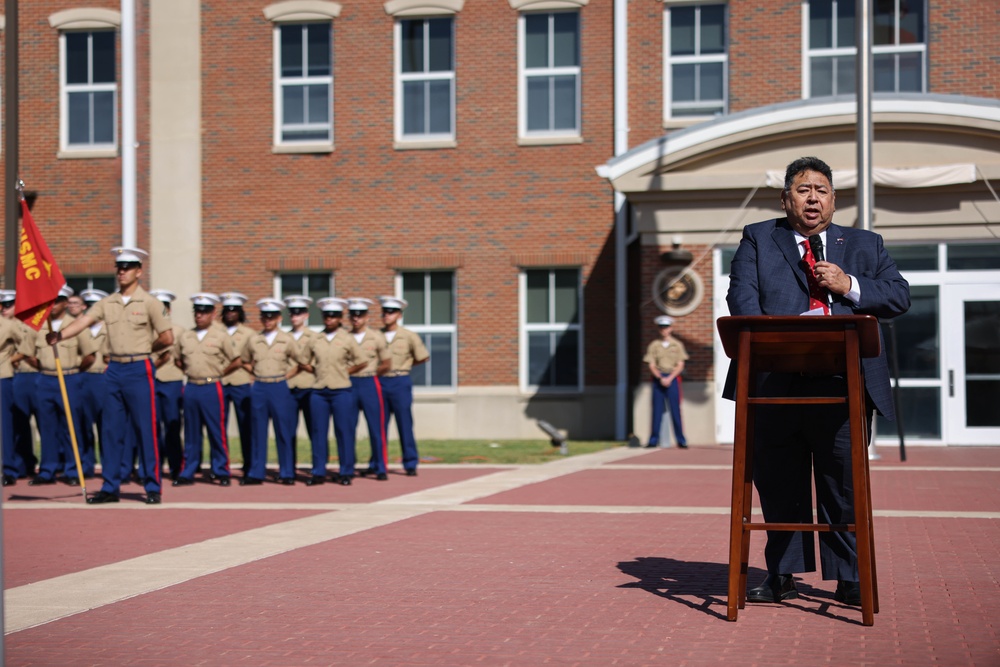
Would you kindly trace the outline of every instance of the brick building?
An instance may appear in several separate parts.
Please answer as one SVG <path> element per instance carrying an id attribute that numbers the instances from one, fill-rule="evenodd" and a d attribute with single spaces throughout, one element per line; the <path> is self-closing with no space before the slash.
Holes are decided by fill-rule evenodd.
<path id="1" fill-rule="evenodd" d="M 424 335 L 433 358 L 417 377 L 416 424 L 421 437 L 539 437 L 535 419 L 544 418 L 579 439 L 648 435 L 648 390 L 640 360 L 656 314 L 671 312 L 691 356 L 685 377 L 684 410 L 692 443 L 731 440 L 731 415 L 715 384 L 727 363 L 714 336 L 714 320 L 725 313 L 726 267 L 744 224 L 777 215 L 778 192 L 768 175 L 802 154 L 819 154 L 837 170 L 839 225 L 854 221 L 853 51 L 853 0 L 409 0 L 367 1 L 135 0 L 135 240 L 152 254 L 144 283 L 178 292 L 239 290 L 255 298 L 304 292 L 317 296 L 401 295 L 411 302 L 404 323 Z M 1000 395 L 988 326 L 1000 318 L 1000 205 L 991 188 L 1000 176 L 1000 8 L 990 0 L 880 0 L 875 3 L 875 227 L 915 287 L 915 309 L 897 323 L 900 339 L 921 352 L 903 360 L 904 415 L 918 440 L 963 444 L 1000 438 L 1000 426 L 980 398 Z M 21 174 L 36 196 L 34 215 L 73 286 L 114 284 L 108 250 L 123 239 L 123 107 L 122 16 L 118 3 L 99 0 L 41 0 L 20 4 Z M 187 308 L 177 307 L 176 319 L 187 325 Z"/>

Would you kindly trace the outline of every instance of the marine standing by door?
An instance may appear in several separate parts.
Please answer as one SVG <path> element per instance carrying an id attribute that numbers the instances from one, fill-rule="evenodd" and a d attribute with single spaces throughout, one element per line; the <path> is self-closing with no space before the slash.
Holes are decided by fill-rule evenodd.
<path id="1" fill-rule="evenodd" d="M 419 335 L 399 325 L 403 310 L 409 305 L 405 299 L 383 295 L 380 299 L 383 323 L 383 330 L 392 358 L 391 368 L 380 380 L 384 397 L 387 429 L 390 418 L 395 416 L 401 445 L 403 466 L 408 476 L 416 476 L 419 457 L 413 426 L 412 410 L 413 391 L 410 373 L 413 366 L 428 362 L 430 355 Z"/>
<path id="2" fill-rule="evenodd" d="M 188 377 L 184 393 L 185 452 L 183 469 L 172 485 L 181 486 L 194 484 L 193 477 L 200 467 L 202 454 L 203 429 L 207 434 L 210 449 L 211 478 L 217 480 L 221 486 L 230 486 L 231 476 L 228 445 L 224 423 L 225 406 L 222 377 L 239 367 L 241 363 L 233 340 L 224 328 L 214 323 L 215 306 L 221 301 L 217 295 L 209 293 L 199 293 L 191 296 L 194 312 L 195 328 L 182 332 L 179 338 L 177 364 Z"/>
<path id="3" fill-rule="evenodd" d="M 348 302 L 352 334 L 364 353 L 365 366 L 351 375 L 351 382 L 355 397 L 354 420 L 356 426 L 360 411 L 364 413 L 371 445 L 371 459 L 367 470 L 361 471 L 362 475 L 375 474 L 378 481 L 387 481 L 387 454 L 385 440 L 385 416 L 383 399 L 379 377 L 387 372 L 391 365 L 391 357 L 384 337 L 381 332 L 368 327 L 369 307 L 375 303 L 368 298 L 350 298 Z"/>
<path id="4" fill-rule="evenodd" d="M 647 447 L 653 448 L 659 446 L 659 436 L 666 404 L 668 404 L 675 438 L 679 448 L 687 448 L 686 438 L 684 434 L 680 409 L 681 395 L 681 376 L 688 356 L 682 343 L 672 336 L 673 319 L 668 316 L 660 316 L 655 319 L 661 337 L 651 342 L 643 359 L 648 365 L 652 381 L 652 419 L 651 432 Z"/>
<path id="5" fill-rule="evenodd" d="M 107 389 L 104 406 L 102 436 L 105 459 L 102 463 L 104 482 L 100 491 L 88 499 L 89 504 L 119 502 L 121 480 L 122 454 L 127 433 L 136 437 L 140 447 L 140 476 L 146 492 L 145 504 L 159 504 L 161 500 L 161 487 L 158 444 L 155 419 L 155 395 L 154 372 L 150 354 L 173 345 L 172 324 L 161 302 L 147 293 L 140 285 L 143 262 L 149 254 L 138 248 L 113 248 L 119 291 L 98 302 L 82 316 L 59 331 L 47 335 L 46 342 L 50 345 L 77 335 L 96 322 L 105 321 L 108 330 L 109 363 L 105 374 Z"/>

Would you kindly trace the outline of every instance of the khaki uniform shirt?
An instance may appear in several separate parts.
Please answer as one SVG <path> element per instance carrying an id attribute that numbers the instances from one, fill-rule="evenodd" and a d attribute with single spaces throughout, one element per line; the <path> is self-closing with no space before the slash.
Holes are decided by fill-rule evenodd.
<path id="1" fill-rule="evenodd" d="M 15 318 L 11 320 L 15 325 L 19 333 L 21 339 L 34 337 L 36 332 L 29 326 L 22 321 Z M 21 361 L 14 369 L 14 374 L 31 374 L 36 373 L 39 371 L 28 363 Z"/>
<path id="2" fill-rule="evenodd" d="M 184 373 L 190 378 L 198 382 L 213 382 L 221 380 L 223 372 L 238 355 L 235 342 L 224 327 L 209 326 L 204 337 L 199 341 L 197 329 L 184 330 L 179 337 L 178 350 L 179 358 L 184 365 Z"/>
<path id="3" fill-rule="evenodd" d="M 392 357 L 392 363 L 391 370 L 393 374 L 400 375 L 409 374 L 415 362 L 422 362 L 430 357 L 429 353 L 419 335 L 410 330 L 398 326 L 392 341 L 387 344 Z"/>
<path id="4" fill-rule="evenodd" d="M 96 347 L 95 359 L 92 365 L 87 369 L 87 373 L 101 374 L 107 369 L 108 341 L 106 323 L 98 322 L 79 334 L 79 337 L 89 338 Z M 96 329 L 97 333 L 93 333 Z"/>
<path id="5" fill-rule="evenodd" d="M 269 346 L 263 332 L 255 333 L 248 341 L 241 355 L 241 359 L 245 362 L 253 364 L 255 378 L 274 379 L 287 376 L 291 363 L 299 364 L 299 349 L 297 341 L 288 333 L 278 330 L 272 343 Z"/>
<path id="6" fill-rule="evenodd" d="M 170 357 L 163 365 L 156 369 L 155 376 L 156 381 L 167 382 L 183 381 L 185 373 L 175 364 L 176 360 L 180 359 L 179 340 L 181 336 L 186 331 L 176 323 L 172 328 L 174 339 L 174 344 L 169 347 L 155 353 L 153 356 L 154 361 L 160 358 L 168 351 L 170 352 Z"/>
<path id="7" fill-rule="evenodd" d="M 365 354 L 352 335 L 345 329 L 338 329 L 329 341 L 326 333 L 319 333 L 309 341 L 304 354 L 311 357 L 311 363 L 315 370 L 315 389 L 334 389 L 349 388 L 351 384 L 347 369 L 364 361 Z"/>
<path id="8" fill-rule="evenodd" d="M 233 341 L 237 354 L 242 355 L 248 341 L 256 332 L 252 329 L 244 324 L 240 323 L 234 329 L 233 333 L 230 333 L 228 328 L 221 324 L 219 325 Z M 223 377 L 223 384 L 226 386 L 240 386 L 248 384 L 253 381 L 253 375 L 244 369 L 240 368 Z"/>
<path id="9" fill-rule="evenodd" d="M 647 348 L 646 354 L 643 359 L 644 363 L 654 362 L 659 371 L 665 374 L 670 374 L 681 361 L 685 361 L 689 358 L 682 343 L 673 337 L 669 335 L 666 341 L 659 339 L 651 342 Z M 664 346 L 665 341 L 668 345 Z"/>
<path id="10" fill-rule="evenodd" d="M 0 379 L 5 379 L 12 378 L 14 373 L 14 369 L 11 362 L 11 358 L 17 349 L 21 339 L 20 331 L 14 321 L 6 318 L 0 317 Z"/>
<path id="11" fill-rule="evenodd" d="M 288 387 L 295 389 L 313 388 L 316 382 L 316 374 L 300 370 L 297 374 L 288 381 Z M 322 335 L 315 332 L 310 329 L 306 328 L 301 334 L 297 341 L 300 350 L 304 352 L 308 348 L 311 341 L 316 337 Z M 290 364 L 289 370 L 298 365 L 297 362 Z M 295 334 L 290 332 L 290 335 L 295 339 Z"/>
<path id="12" fill-rule="evenodd" d="M 56 369 L 55 356 L 51 346 L 46 343 L 46 335 L 53 330 L 50 323 L 47 319 L 38 332 L 33 332 L 33 336 L 22 340 L 19 350 L 24 355 L 37 358 L 39 365 L 39 370 L 45 373 L 54 373 Z M 92 353 L 96 352 L 95 344 L 80 336 L 76 336 L 67 340 L 62 340 L 57 344 L 60 364 L 64 372 L 68 374 L 77 371 L 83 358 Z M 62 319 L 60 329 L 67 327 L 75 318 L 66 314 Z"/>
<path id="13" fill-rule="evenodd" d="M 86 313 L 98 321 L 104 321 L 107 325 L 110 356 L 147 355 L 151 353 L 152 342 L 155 337 L 171 328 L 170 318 L 162 302 L 150 295 L 140 286 L 135 291 L 126 305 L 120 292 L 116 292 L 93 305 Z"/>
<path id="14" fill-rule="evenodd" d="M 364 354 L 358 363 L 366 362 L 366 367 L 354 374 L 353 377 L 359 377 L 374 376 L 378 367 L 380 362 L 386 359 L 391 359 L 386 340 L 382 332 L 371 328 L 367 328 L 360 344 L 359 344 Z M 350 334 L 353 338 L 355 334 Z"/>

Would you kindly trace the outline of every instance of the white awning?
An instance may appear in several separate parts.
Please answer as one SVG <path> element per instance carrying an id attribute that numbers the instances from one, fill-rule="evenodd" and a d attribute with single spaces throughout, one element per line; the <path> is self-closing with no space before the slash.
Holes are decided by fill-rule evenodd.
<path id="1" fill-rule="evenodd" d="M 929 167 L 899 168 L 884 168 L 876 167 L 872 169 L 872 178 L 875 185 L 896 188 L 923 188 L 975 182 L 977 178 L 976 164 L 955 164 Z M 857 184 L 857 170 L 833 170 L 834 188 L 839 189 L 855 188 Z M 774 188 L 784 188 L 784 171 L 767 170 L 766 186 Z"/>

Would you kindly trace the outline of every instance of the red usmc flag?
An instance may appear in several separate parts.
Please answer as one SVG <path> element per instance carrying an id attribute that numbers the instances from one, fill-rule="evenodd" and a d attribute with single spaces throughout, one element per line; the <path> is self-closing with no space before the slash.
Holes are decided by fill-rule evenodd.
<path id="1" fill-rule="evenodd" d="M 15 315 L 35 330 L 39 330 L 49 313 L 59 291 L 66 282 L 41 234 L 36 226 L 26 202 L 22 198 L 22 228 L 19 239 L 19 260 L 17 264 Z"/>

